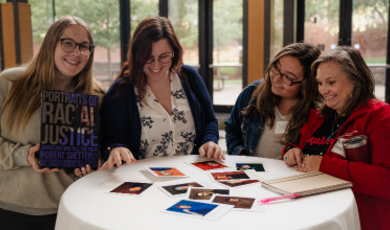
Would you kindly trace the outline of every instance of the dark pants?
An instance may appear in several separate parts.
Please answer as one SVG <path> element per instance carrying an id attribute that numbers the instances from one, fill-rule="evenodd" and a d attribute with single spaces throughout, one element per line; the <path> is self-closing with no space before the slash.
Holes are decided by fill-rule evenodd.
<path id="1" fill-rule="evenodd" d="M 57 214 L 46 215 L 42 216 L 36 216 L 19 213 L 5 210 L 0 208 L 0 229 L 5 230 L 54 230 Z"/>

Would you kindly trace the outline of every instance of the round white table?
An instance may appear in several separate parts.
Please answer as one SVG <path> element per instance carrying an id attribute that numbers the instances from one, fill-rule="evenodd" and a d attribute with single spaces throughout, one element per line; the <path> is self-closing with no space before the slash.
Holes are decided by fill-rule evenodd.
<path id="1" fill-rule="evenodd" d="M 212 221 L 160 212 L 176 202 L 186 197 L 169 197 L 155 186 L 148 190 L 142 196 L 126 195 L 111 195 L 106 193 L 124 182 L 150 182 L 161 181 L 161 178 L 156 178 L 145 169 L 148 166 L 174 166 L 179 168 L 189 175 L 189 179 L 171 180 L 172 184 L 177 184 L 184 180 L 189 181 L 210 181 L 207 173 L 183 162 L 193 162 L 199 160 L 199 156 L 188 156 L 156 158 L 144 160 L 112 170 L 97 171 L 79 180 L 71 185 L 62 196 L 57 217 L 56 230 L 123 229 L 167 229 L 171 230 L 194 229 L 255 229 L 314 229 L 333 230 L 360 229 L 359 220 L 355 201 L 351 188 L 297 199 L 286 200 L 269 204 L 265 212 L 230 211 L 216 221 Z M 245 162 L 262 161 L 269 172 L 258 173 L 260 179 L 269 179 L 300 174 L 292 168 L 286 166 L 282 161 L 262 158 L 235 156 L 227 156 L 225 163 L 229 166 L 233 166 L 233 162 Z M 239 188 L 240 195 L 259 198 L 273 197 L 280 195 L 264 188 L 259 183 Z M 215 183 L 213 188 L 227 188 Z M 156 182 L 157 186 L 161 182 Z"/>

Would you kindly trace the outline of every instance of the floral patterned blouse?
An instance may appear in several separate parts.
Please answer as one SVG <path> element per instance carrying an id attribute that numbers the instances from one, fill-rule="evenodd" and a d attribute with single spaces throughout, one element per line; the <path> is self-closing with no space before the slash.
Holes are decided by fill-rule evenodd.
<path id="1" fill-rule="evenodd" d="M 171 93 L 172 113 L 170 116 L 168 113 L 158 101 L 148 85 L 146 95 L 142 101 L 137 100 L 137 104 L 141 120 L 142 126 L 141 143 L 140 147 L 141 153 L 141 159 L 162 156 L 187 155 L 191 153 L 194 146 L 194 142 L 196 135 L 194 122 L 189 104 L 185 93 L 178 75 L 174 73 L 171 73 Z M 137 88 L 135 88 L 136 97 L 139 98 L 139 94 Z"/>

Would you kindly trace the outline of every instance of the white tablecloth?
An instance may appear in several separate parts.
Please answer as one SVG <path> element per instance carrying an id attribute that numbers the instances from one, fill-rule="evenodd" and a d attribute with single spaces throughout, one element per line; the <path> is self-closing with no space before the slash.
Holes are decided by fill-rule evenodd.
<path id="1" fill-rule="evenodd" d="M 194 181 L 211 181 L 206 173 L 183 162 L 192 162 L 200 159 L 198 155 L 179 157 L 156 158 L 141 161 L 112 170 L 107 170 L 95 172 L 79 180 L 71 185 L 62 196 L 57 219 L 56 230 L 122 229 L 167 229 L 171 230 L 206 229 L 278 229 L 282 230 L 291 229 L 341 230 L 352 229 L 360 229 L 356 203 L 351 189 L 346 189 L 313 196 L 289 200 L 268 204 L 266 212 L 230 211 L 216 221 L 211 221 L 160 212 L 184 197 L 170 198 L 155 186 L 141 196 L 112 195 L 106 193 L 124 182 L 154 182 L 162 178 L 157 179 L 151 174 L 145 170 L 146 166 L 176 166 L 191 176 L 189 179 L 171 180 L 172 184 Z M 265 163 L 268 172 L 258 173 L 260 179 L 269 179 L 298 174 L 294 169 L 286 166 L 282 161 L 251 157 L 233 156 L 227 156 L 225 163 L 232 167 L 235 161 L 247 162 L 259 160 Z M 262 187 L 258 184 L 235 189 L 241 195 L 262 198 L 278 196 L 279 195 Z M 215 183 L 213 188 L 226 188 Z M 167 182 L 157 182 L 156 185 Z"/>

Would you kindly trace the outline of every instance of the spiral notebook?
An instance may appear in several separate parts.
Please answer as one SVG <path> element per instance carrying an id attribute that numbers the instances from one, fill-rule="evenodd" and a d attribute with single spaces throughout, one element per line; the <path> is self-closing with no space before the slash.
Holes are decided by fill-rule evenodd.
<path id="1" fill-rule="evenodd" d="M 323 193 L 346 188 L 350 188 L 354 185 L 351 182 L 337 178 L 321 172 L 316 171 L 314 172 L 310 172 L 300 175 L 285 177 L 261 182 L 263 186 L 275 192 L 285 195 L 299 193 L 303 196 L 307 196 L 316 194 Z"/>

